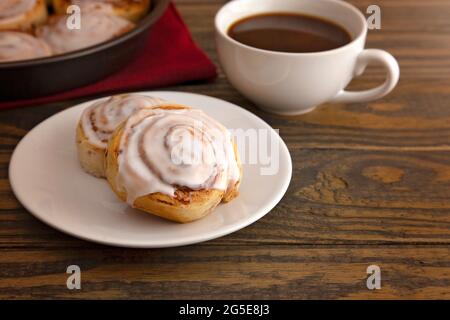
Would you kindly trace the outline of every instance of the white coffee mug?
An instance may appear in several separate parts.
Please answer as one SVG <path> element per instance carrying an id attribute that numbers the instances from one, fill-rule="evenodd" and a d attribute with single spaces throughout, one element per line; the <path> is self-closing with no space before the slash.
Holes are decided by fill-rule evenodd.
<path id="1" fill-rule="evenodd" d="M 385 51 L 376 49 L 364 49 L 367 32 L 367 23 L 365 17 L 356 7 L 343 1 L 334 0 L 235 0 L 223 6 L 216 15 L 215 21 L 217 50 L 222 67 L 232 85 L 245 96 L 267 111 L 278 114 L 293 115 L 309 112 L 319 105 L 326 102 L 363 102 L 378 99 L 389 93 L 397 84 L 399 77 L 399 66 L 394 57 Z M 265 13 L 299 13 L 324 18 L 345 28 L 350 34 L 353 40 L 344 46 L 332 50 L 310 53 L 288 53 L 264 50 L 248 46 L 236 41 L 227 35 L 228 30 L 233 23 L 246 17 Z M 354 77 L 362 74 L 366 66 L 373 62 L 379 63 L 386 69 L 387 77 L 383 84 L 373 89 L 361 91 L 348 91 L 344 89 Z"/>

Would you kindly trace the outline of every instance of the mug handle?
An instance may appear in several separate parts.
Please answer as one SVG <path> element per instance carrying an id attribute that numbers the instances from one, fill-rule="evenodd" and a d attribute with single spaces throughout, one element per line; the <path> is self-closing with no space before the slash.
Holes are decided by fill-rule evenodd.
<path id="1" fill-rule="evenodd" d="M 344 89 L 339 92 L 331 101 L 332 102 L 344 103 L 351 102 L 366 102 L 378 99 L 388 94 L 396 85 L 399 79 L 400 72 L 398 63 L 394 57 L 386 51 L 377 49 L 365 49 L 358 56 L 354 72 L 354 76 L 358 76 L 362 74 L 369 63 L 374 62 L 380 62 L 387 71 L 387 77 L 383 84 L 375 88 L 361 91 L 347 91 Z"/>

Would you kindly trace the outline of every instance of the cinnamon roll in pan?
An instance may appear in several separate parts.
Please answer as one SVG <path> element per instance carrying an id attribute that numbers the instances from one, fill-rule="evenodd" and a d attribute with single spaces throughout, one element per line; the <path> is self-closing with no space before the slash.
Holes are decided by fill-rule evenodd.
<path id="1" fill-rule="evenodd" d="M 46 21 L 48 16 L 47 7 L 45 0 L 0 0 L 0 30 L 28 30 L 35 26 L 42 24 Z"/>
<path id="2" fill-rule="evenodd" d="M 79 160 L 82 167 L 85 171 L 93 175 L 101 178 L 105 177 L 105 152 L 107 147 L 107 143 L 111 135 L 121 122 L 122 122 L 138 109 L 145 108 L 150 108 L 165 103 L 162 99 L 136 94 L 124 94 L 122 95 L 117 95 L 93 104 L 84 111 L 77 126 L 76 135 L 77 148 Z"/>
<path id="3" fill-rule="evenodd" d="M 134 113 L 116 129 L 109 141 L 106 156 L 106 172 L 107 180 L 118 197 L 133 207 L 175 222 L 185 223 L 200 219 L 212 211 L 219 203 L 230 201 L 237 196 L 242 174 L 242 169 L 236 147 L 228 130 L 222 125 L 199 110 L 177 105 L 166 104 L 152 109 L 143 109 Z"/>
<path id="4" fill-rule="evenodd" d="M 102 79 L 111 74 L 118 71 L 130 62 L 142 48 L 151 35 L 149 33 L 153 25 L 162 15 L 169 4 L 169 0 L 151 0 L 152 6 L 144 18 L 139 21 L 134 29 L 117 37 L 91 47 L 68 53 L 32 60 L 8 62 L 0 62 L 0 100 L 5 101 L 34 98 L 49 95 L 87 85 Z"/>
<path id="5" fill-rule="evenodd" d="M 78 50 L 92 46 L 101 43 L 125 33 L 134 28 L 134 24 L 125 19 L 97 11 L 85 13 L 81 15 L 81 23 L 82 27 L 79 29 L 69 29 L 66 24 L 67 16 L 65 15 L 52 16 L 47 24 L 38 28 L 36 32 L 37 37 L 43 39 L 51 46 L 52 50 L 55 54 L 60 54 Z"/>
<path id="6" fill-rule="evenodd" d="M 61 14 L 65 14 L 68 6 L 72 5 L 76 5 L 80 7 L 82 13 L 85 12 L 90 12 L 94 10 L 99 10 L 113 14 L 122 17 L 131 21 L 136 22 L 146 15 L 150 7 L 150 0 L 53 0 L 53 6 L 56 13 Z"/>
<path id="7" fill-rule="evenodd" d="M 29 34 L 21 32 L 0 31 L 0 62 L 7 62 L 23 60 L 46 57 L 51 55 L 51 50 L 49 46 L 44 41 L 40 40 Z"/>

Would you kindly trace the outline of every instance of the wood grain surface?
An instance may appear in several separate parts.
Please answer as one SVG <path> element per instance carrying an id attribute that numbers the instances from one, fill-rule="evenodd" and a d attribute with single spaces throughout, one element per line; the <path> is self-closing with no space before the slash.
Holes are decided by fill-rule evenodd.
<path id="1" fill-rule="evenodd" d="M 370 4 L 380 5 L 382 12 L 382 29 L 369 31 L 367 47 L 389 50 L 400 62 L 401 80 L 393 93 L 377 102 L 352 104 L 325 104 L 307 115 L 292 117 L 276 116 L 260 111 L 230 86 L 222 72 L 216 82 L 189 84 L 164 89 L 200 93 L 224 99 L 250 110 L 279 130 L 293 158 L 293 178 L 286 195 L 276 208 L 258 222 L 234 234 L 201 244 L 178 248 L 153 250 L 118 249 L 85 242 L 60 233 L 33 218 L 14 197 L 8 181 L 8 166 L 11 154 L 19 140 L 33 127 L 46 118 L 85 99 L 0 112 L 0 298 L 80 298 L 199 299 L 208 298 L 255 299 L 344 299 L 365 298 L 450 299 L 450 0 L 351 0 L 363 13 Z M 225 2 L 216 0 L 177 0 L 177 6 L 197 42 L 218 65 L 214 44 L 213 18 L 216 12 Z M 383 81 L 383 70 L 375 66 L 350 84 L 353 89 L 369 88 Z M 82 268 L 82 290 L 69 292 L 66 287 L 66 266 L 76 264 Z M 366 268 L 372 264 L 380 265 L 382 275 L 382 290 L 366 289 Z"/>

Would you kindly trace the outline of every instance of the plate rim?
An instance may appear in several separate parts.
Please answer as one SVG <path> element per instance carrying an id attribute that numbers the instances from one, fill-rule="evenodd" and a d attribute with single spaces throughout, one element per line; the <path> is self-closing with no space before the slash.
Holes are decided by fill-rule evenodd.
<path id="1" fill-rule="evenodd" d="M 45 224 L 61 232 L 82 240 L 94 243 L 116 247 L 129 248 L 160 248 L 177 247 L 199 243 L 222 237 L 240 230 L 254 223 L 259 220 L 271 211 L 282 199 L 286 193 L 292 179 L 292 158 L 289 150 L 286 144 L 279 134 L 265 121 L 251 112 L 233 103 L 218 98 L 196 93 L 177 91 L 156 91 L 145 91 L 129 92 L 129 94 L 157 95 L 158 94 L 178 94 L 196 96 L 202 98 L 209 98 L 221 103 L 229 104 L 229 106 L 235 108 L 249 116 L 254 120 L 262 122 L 274 132 L 280 141 L 280 146 L 288 157 L 287 176 L 282 185 L 276 197 L 264 206 L 260 207 L 256 210 L 259 214 L 254 214 L 243 221 L 239 220 L 217 231 L 207 235 L 196 235 L 181 239 L 181 241 L 175 238 L 171 241 L 167 241 L 161 242 L 155 241 L 151 244 L 138 242 L 130 242 L 126 243 L 120 242 L 116 242 L 106 239 L 94 238 L 74 232 L 69 229 L 54 223 L 43 215 L 31 210 L 17 190 L 15 179 L 13 177 L 14 165 L 17 154 L 26 138 L 30 136 L 42 126 L 55 117 L 76 108 L 86 107 L 91 104 L 106 98 L 109 96 L 92 99 L 72 106 L 53 114 L 30 129 L 24 137 L 22 137 L 12 153 L 8 168 L 8 179 L 15 197 L 26 210 L 34 217 Z"/>

